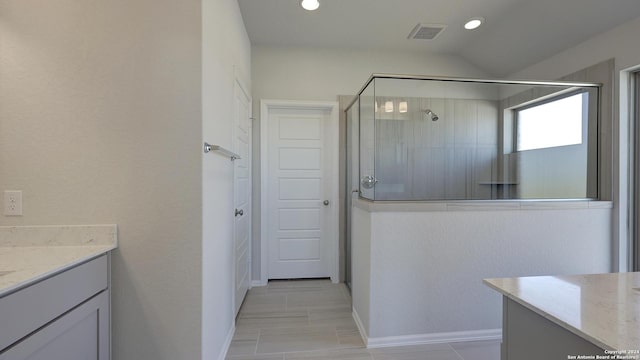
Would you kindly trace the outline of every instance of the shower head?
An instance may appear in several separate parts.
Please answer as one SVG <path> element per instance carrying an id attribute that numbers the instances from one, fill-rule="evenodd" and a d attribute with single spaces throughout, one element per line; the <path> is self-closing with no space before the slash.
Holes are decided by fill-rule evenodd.
<path id="1" fill-rule="evenodd" d="M 439 120 L 439 116 L 431 110 L 429 109 L 424 110 L 424 111 L 427 117 L 429 117 L 432 121 L 436 122 L 435 121 Z"/>

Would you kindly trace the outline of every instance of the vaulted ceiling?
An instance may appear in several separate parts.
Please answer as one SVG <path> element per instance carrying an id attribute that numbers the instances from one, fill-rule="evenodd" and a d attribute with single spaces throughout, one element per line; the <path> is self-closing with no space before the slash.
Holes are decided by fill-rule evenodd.
<path id="1" fill-rule="evenodd" d="M 609 29 L 640 16 L 640 0 L 320 0 L 321 5 L 318 10 L 309 12 L 301 8 L 298 0 L 238 0 L 248 34 L 253 45 L 295 47 L 311 47 L 408 52 L 443 53 L 461 56 L 485 71 L 496 76 L 505 76 L 524 68 Z M 446 29 L 434 40 L 411 40 L 406 38 L 418 23 L 447 25 Z M 485 24 L 478 29 L 471 31 L 463 29 L 464 22 L 471 17 L 482 17 L 486 19 Z"/>

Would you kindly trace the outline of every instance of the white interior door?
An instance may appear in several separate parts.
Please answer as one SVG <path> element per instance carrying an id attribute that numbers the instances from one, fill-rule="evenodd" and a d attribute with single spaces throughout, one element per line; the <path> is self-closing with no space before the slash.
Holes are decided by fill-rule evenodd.
<path id="1" fill-rule="evenodd" d="M 234 151 L 242 158 L 234 160 L 234 193 L 235 215 L 234 219 L 235 261 L 235 311 L 237 315 L 250 286 L 251 272 L 251 223 L 250 219 L 251 201 L 251 180 L 250 175 L 251 139 L 250 98 L 241 85 L 236 81 L 234 101 L 235 116 L 234 135 Z"/>
<path id="2" fill-rule="evenodd" d="M 337 173 L 334 169 L 334 151 L 337 151 L 337 124 L 332 121 L 335 112 L 335 108 L 325 108 L 297 106 L 280 108 L 270 108 L 266 117 L 267 153 L 267 192 L 266 223 L 268 239 L 268 279 L 334 277 L 333 265 L 337 262 L 337 246 L 333 244 L 337 239 L 337 185 Z"/>

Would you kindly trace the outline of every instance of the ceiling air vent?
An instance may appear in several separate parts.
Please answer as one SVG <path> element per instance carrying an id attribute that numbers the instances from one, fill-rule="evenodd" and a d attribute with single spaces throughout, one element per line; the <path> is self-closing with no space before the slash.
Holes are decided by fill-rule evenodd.
<path id="1" fill-rule="evenodd" d="M 409 35 L 407 39 L 428 40 L 432 40 L 436 38 L 446 27 L 446 25 L 438 24 L 417 24 L 413 29 Z"/>

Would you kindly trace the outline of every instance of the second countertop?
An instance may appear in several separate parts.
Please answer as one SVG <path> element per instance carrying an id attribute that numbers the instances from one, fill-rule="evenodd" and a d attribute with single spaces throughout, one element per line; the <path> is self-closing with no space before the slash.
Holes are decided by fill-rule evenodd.
<path id="1" fill-rule="evenodd" d="M 640 350 L 640 273 L 617 273 L 562 276 L 544 276 L 492 279 L 484 279 L 486 284 L 509 298 L 562 327 L 603 349 L 614 350 Z"/>

